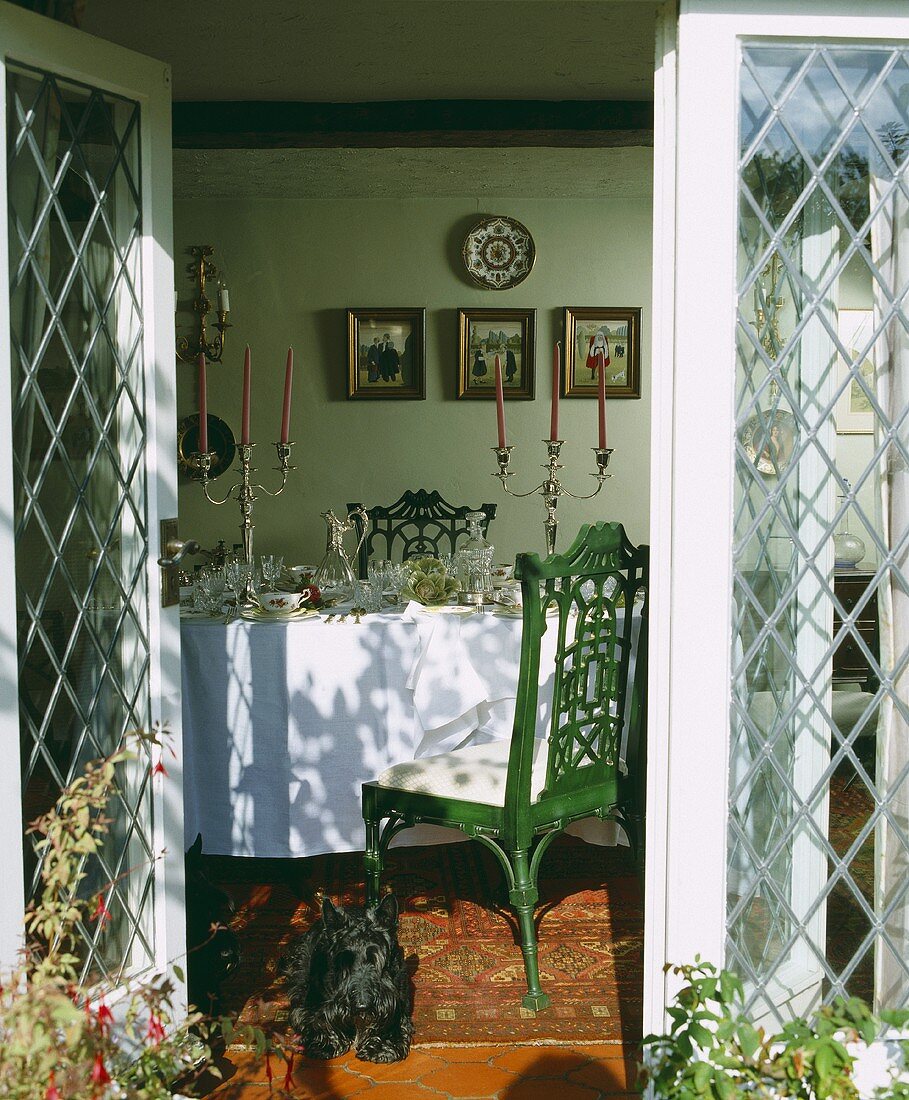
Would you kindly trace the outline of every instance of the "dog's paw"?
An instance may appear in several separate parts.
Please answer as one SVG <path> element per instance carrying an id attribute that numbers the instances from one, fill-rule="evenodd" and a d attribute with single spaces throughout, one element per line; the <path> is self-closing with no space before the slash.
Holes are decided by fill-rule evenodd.
<path id="1" fill-rule="evenodd" d="M 357 1059 L 374 1063 L 389 1063 L 403 1060 L 409 1054 L 409 1043 L 384 1039 L 377 1036 L 373 1036 L 364 1041 L 358 1048 L 356 1052 Z"/>
<path id="2" fill-rule="evenodd" d="M 310 1058 L 326 1060 L 339 1057 L 349 1050 L 351 1044 L 349 1040 L 337 1035 L 320 1035 L 311 1039 L 305 1043 L 305 1053 Z"/>

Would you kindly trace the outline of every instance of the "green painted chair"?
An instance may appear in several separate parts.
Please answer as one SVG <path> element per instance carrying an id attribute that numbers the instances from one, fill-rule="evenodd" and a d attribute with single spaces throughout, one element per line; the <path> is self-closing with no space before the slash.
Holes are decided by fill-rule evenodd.
<path id="1" fill-rule="evenodd" d="M 394 560 L 428 555 L 438 557 L 444 554 L 453 554 L 468 532 L 467 514 L 472 511 L 484 512 L 486 518 L 481 527 L 485 536 L 496 511 L 495 503 L 486 503 L 476 507 L 451 505 L 435 490 L 405 490 L 395 503 L 389 506 L 379 505 L 366 509 L 370 522 L 369 530 L 360 547 L 358 558 L 358 572 L 362 580 L 367 576 L 368 560 L 373 555 Z M 355 511 L 353 517 L 359 540 L 363 530 L 363 519 Z M 362 505 L 348 504 L 349 513 Z"/>
<path id="2" fill-rule="evenodd" d="M 552 840 L 571 822 L 592 816 L 618 820 L 640 860 L 643 842 L 647 651 L 648 546 L 633 547 L 619 523 L 583 526 L 568 552 L 541 560 L 536 554 L 518 554 L 514 571 L 522 586 L 523 632 L 514 726 L 511 740 L 480 745 L 392 766 L 377 779 L 363 785 L 363 815 L 366 827 L 366 903 L 378 901 L 381 874 L 388 846 L 397 832 L 423 821 L 458 828 L 494 852 L 506 876 L 510 901 L 519 923 L 527 982 L 523 1005 L 534 1010 L 546 1007 L 550 1000 L 540 987 L 534 910 L 538 899 L 537 878 L 541 860 Z M 548 729 L 537 729 L 541 639 L 548 630 L 557 631 L 553 699 Z M 620 764 L 620 747 L 625 744 L 625 773 Z"/>

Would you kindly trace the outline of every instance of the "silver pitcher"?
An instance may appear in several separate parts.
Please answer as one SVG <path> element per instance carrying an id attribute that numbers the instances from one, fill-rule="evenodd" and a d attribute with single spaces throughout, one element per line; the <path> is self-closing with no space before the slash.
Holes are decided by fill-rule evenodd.
<path id="1" fill-rule="evenodd" d="M 352 598 L 356 579 L 354 571 L 343 545 L 343 536 L 355 527 L 354 516 L 359 515 L 363 522 L 363 530 L 354 551 L 356 557 L 368 533 L 370 522 L 368 514 L 362 506 L 351 511 L 344 520 L 339 519 L 332 510 L 320 513 L 327 525 L 327 542 L 325 555 L 315 575 L 314 582 L 323 594 L 343 601 Z"/>

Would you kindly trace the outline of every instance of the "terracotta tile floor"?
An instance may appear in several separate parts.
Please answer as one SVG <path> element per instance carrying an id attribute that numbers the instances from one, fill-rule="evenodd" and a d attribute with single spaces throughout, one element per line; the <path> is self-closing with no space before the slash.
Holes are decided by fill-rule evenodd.
<path id="1" fill-rule="evenodd" d="M 265 1062 L 246 1052 L 228 1053 L 229 1062 L 222 1064 L 225 1080 L 209 1094 L 209 1100 L 265 1100 L 270 1094 L 276 1098 L 290 1096 L 308 1100 L 339 1100 L 360 1095 L 366 1100 L 592 1100 L 631 1096 L 635 1087 L 636 1064 L 620 1046 L 532 1046 L 512 1047 L 500 1045 L 483 1047 L 414 1049 L 405 1061 L 390 1065 L 375 1065 L 358 1061 L 352 1054 L 327 1062 L 296 1058 L 293 1068 L 291 1089 L 284 1089 L 287 1064 L 280 1058 L 271 1058 L 272 1082 L 268 1078 Z"/>

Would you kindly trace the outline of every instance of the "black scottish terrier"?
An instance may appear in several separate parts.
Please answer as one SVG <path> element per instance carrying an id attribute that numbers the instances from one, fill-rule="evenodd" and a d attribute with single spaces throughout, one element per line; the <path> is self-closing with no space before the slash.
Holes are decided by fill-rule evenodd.
<path id="1" fill-rule="evenodd" d="M 205 1013 L 215 1013 L 220 1001 L 220 983 L 239 966 L 241 955 L 239 940 L 229 926 L 235 909 L 232 899 L 222 890 L 209 880 L 203 869 L 202 852 L 202 837 L 200 833 L 186 855 L 187 949 L 187 973 L 189 1001 Z"/>
<path id="2" fill-rule="evenodd" d="M 398 906 L 395 896 L 388 893 L 376 907 L 366 909 L 337 907 L 327 898 L 323 900 L 321 917 L 281 961 L 280 967 L 287 979 L 290 1004 L 289 1022 L 301 1038 L 308 1056 L 325 1059 L 340 1056 L 354 1044 L 358 1059 L 380 1063 L 399 1061 L 408 1055 L 413 1032 L 413 991 L 397 936 Z"/>

